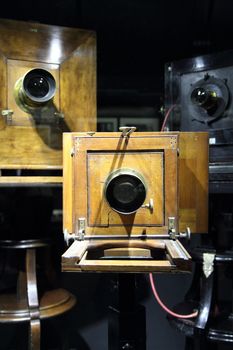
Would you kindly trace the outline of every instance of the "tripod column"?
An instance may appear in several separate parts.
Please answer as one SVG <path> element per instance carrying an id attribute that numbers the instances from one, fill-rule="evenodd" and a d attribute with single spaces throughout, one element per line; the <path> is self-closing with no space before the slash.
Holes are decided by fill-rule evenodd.
<path id="1" fill-rule="evenodd" d="M 109 307 L 109 317 L 108 332 L 109 350 L 146 350 L 146 328 L 145 307 L 137 303 L 135 292 L 136 288 L 135 278 L 135 274 L 118 274 L 114 281 L 112 299 L 111 305 Z"/>

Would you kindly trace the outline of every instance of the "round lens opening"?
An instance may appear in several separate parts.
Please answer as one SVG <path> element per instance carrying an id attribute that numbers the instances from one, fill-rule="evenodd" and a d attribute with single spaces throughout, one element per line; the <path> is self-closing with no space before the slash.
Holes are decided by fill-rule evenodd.
<path id="1" fill-rule="evenodd" d="M 105 195 L 108 202 L 112 209 L 113 209 L 120 213 L 125 214 L 129 214 L 134 212 L 140 208 L 144 202 L 146 197 L 146 189 L 144 184 L 141 179 L 136 176 L 129 174 L 119 174 L 110 180 L 107 184 L 105 190 Z"/>
<path id="2" fill-rule="evenodd" d="M 22 85 L 24 96 L 25 94 L 30 101 L 37 103 L 45 103 L 52 99 L 54 97 L 56 88 L 56 83 L 54 78 L 51 73 L 43 69 L 33 69 L 26 74 L 23 79 L 23 85 Z"/>
<path id="3" fill-rule="evenodd" d="M 198 105 L 201 106 L 206 103 L 207 99 L 208 99 L 208 95 L 207 91 L 203 88 L 197 88 L 195 89 L 194 89 L 191 95 L 191 98 L 193 103 Z"/>
<path id="4" fill-rule="evenodd" d="M 218 100 L 217 93 L 213 90 L 208 89 L 200 87 L 199 87 L 195 89 L 194 89 L 191 94 L 191 99 L 194 105 L 201 107 L 207 111 L 209 111 L 208 112 L 216 109 L 218 105 Z"/>
<path id="5" fill-rule="evenodd" d="M 25 87 L 27 92 L 34 97 L 41 98 L 45 97 L 48 94 L 49 90 L 49 84 L 47 80 L 47 79 L 42 76 L 33 76 L 28 82 L 26 87 Z"/>

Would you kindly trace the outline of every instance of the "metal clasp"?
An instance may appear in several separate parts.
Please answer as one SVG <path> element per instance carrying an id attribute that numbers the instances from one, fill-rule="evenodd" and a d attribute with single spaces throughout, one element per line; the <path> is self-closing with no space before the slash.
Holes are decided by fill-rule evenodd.
<path id="1" fill-rule="evenodd" d="M 2 110 L 1 114 L 5 117 L 6 123 L 7 125 L 11 125 L 12 123 L 12 116 L 14 112 L 13 110 L 9 110 L 5 109 L 7 110 Z"/>
<path id="2" fill-rule="evenodd" d="M 84 218 L 78 218 L 78 239 L 80 240 L 84 240 L 85 231 L 86 225 L 86 219 Z"/>
<path id="3" fill-rule="evenodd" d="M 168 217 L 168 233 L 171 239 L 176 239 L 176 221 L 175 217 Z"/>
<path id="4" fill-rule="evenodd" d="M 133 133 L 136 129 L 136 127 L 132 126 L 131 127 L 127 126 L 121 126 L 123 127 L 119 127 L 119 131 L 123 132 L 122 133 L 122 137 L 129 137 L 131 133 Z"/>

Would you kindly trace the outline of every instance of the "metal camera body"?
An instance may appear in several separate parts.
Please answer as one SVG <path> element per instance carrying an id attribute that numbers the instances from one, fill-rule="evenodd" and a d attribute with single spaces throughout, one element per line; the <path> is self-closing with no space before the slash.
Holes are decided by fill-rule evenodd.
<path id="1" fill-rule="evenodd" d="M 233 88 L 233 50 L 223 52 L 195 57 L 172 62 L 168 62 L 165 66 L 165 108 L 168 110 L 172 105 L 173 107 L 168 119 L 168 124 L 169 130 L 192 131 L 207 131 L 209 135 L 209 189 L 210 193 L 233 193 L 233 98 L 232 94 Z"/>

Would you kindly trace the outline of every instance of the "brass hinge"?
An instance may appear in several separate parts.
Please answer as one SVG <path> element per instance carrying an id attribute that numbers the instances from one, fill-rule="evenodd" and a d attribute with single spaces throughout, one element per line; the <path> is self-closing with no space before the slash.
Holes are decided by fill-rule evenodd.
<path id="1" fill-rule="evenodd" d="M 176 221 L 175 217 L 168 217 L 168 233 L 170 238 L 172 239 L 176 239 Z"/>
<path id="2" fill-rule="evenodd" d="M 14 112 L 15 111 L 11 110 L 5 109 L 7 110 L 2 110 L 1 114 L 3 114 L 1 115 L 6 118 L 5 119 L 7 125 L 11 125 L 12 123 L 12 117 Z"/>
<path id="3" fill-rule="evenodd" d="M 84 218 L 78 218 L 77 227 L 77 232 L 76 236 L 78 240 L 84 240 L 86 225 L 86 219 Z"/>
<path id="4" fill-rule="evenodd" d="M 63 233 L 64 235 L 64 239 L 67 245 L 69 245 L 70 241 L 73 240 L 77 240 L 81 241 L 84 240 L 86 225 L 86 219 L 84 218 L 78 218 L 77 223 L 77 228 L 75 231 L 75 233 L 68 233 L 70 232 L 66 229 L 65 228 Z"/>
<path id="5" fill-rule="evenodd" d="M 191 231 L 189 227 L 187 227 L 185 232 L 177 232 L 176 227 L 176 218 L 174 217 L 168 217 L 168 234 L 170 239 L 175 240 L 179 238 L 184 238 L 188 240 L 190 240 L 191 236 Z"/>

